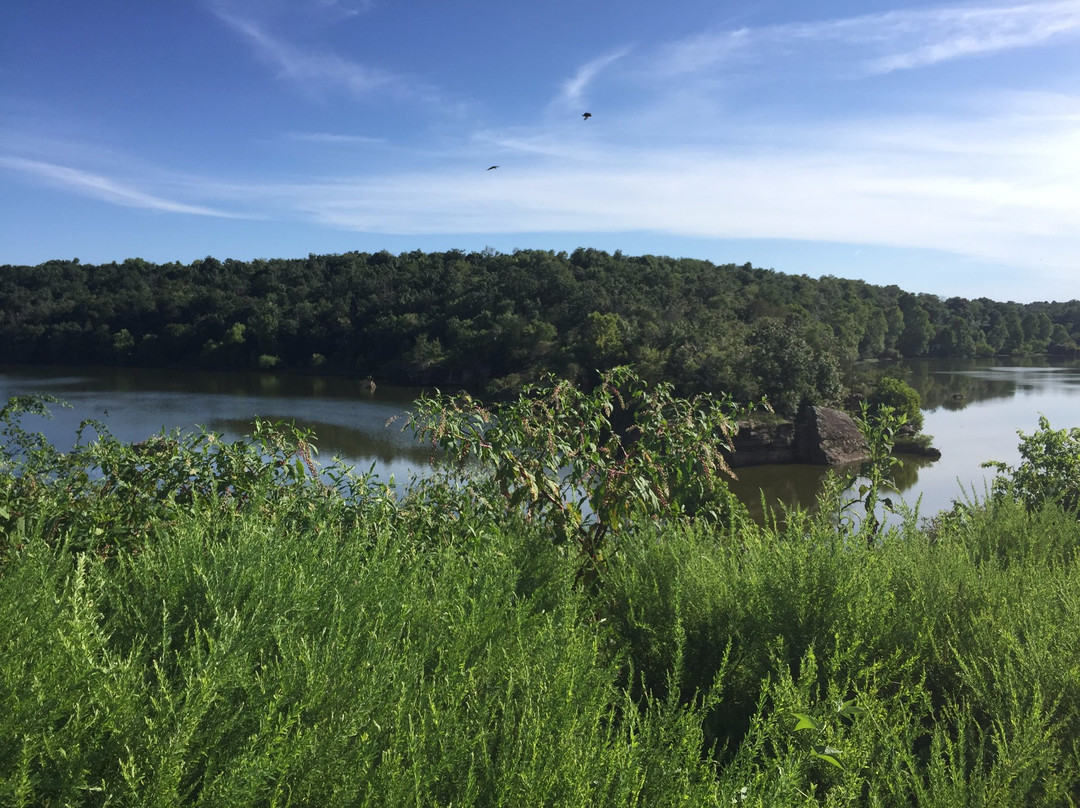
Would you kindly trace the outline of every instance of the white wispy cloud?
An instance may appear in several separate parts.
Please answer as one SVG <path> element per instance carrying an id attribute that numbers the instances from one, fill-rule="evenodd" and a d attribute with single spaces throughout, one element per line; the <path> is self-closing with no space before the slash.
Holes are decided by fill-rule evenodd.
<path id="1" fill-rule="evenodd" d="M 318 143 L 352 145 L 380 145 L 386 143 L 385 138 L 324 132 L 290 132 L 285 135 L 288 139 L 305 142 Z"/>
<path id="2" fill-rule="evenodd" d="M 755 44 L 775 34 L 781 26 L 754 29 L 744 28 L 697 33 L 672 43 L 661 46 L 655 63 L 650 70 L 662 76 L 690 74 L 708 71 L 722 64 L 728 64 L 736 60 L 762 57 Z"/>
<path id="3" fill-rule="evenodd" d="M 484 130 L 473 134 L 473 142 L 489 153 L 507 153 L 528 158 L 543 157 L 555 159 L 566 162 L 590 162 L 594 156 L 594 150 L 580 142 L 567 140 L 556 132 L 524 130 L 517 131 Z"/>
<path id="4" fill-rule="evenodd" d="M 242 18 L 259 19 L 265 21 L 273 20 L 293 31 L 298 28 L 317 29 L 335 25 L 344 20 L 354 19 L 372 10 L 376 5 L 375 0 L 201 0 L 204 5 L 212 11 Z"/>
<path id="5" fill-rule="evenodd" d="M 988 7 L 931 9 L 920 12 L 898 12 L 864 19 L 871 37 L 892 30 L 895 34 L 895 50 L 869 62 L 871 70 L 879 72 L 916 68 L 964 57 L 1036 46 L 1057 38 L 1080 36 L 1080 2 L 1066 0 L 1062 2 L 1039 3 L 1004 7 Z"/>
<path id="6" fill-rule="evenodd" d="M 377 89 L 400 85 L 400 80 L 396 77 L 343 58 L 332 53 L 313 53 L 305 52 L 291 44 L 273 36 L 253 20 L 239 16 L 222 8 L 213 8 L 213 13 L 224 23 L 243 36 L 262 58 L 277 67 L 282 78 L 297 82 L 341 87 L 354 94 L 363 95 Z"/>
<path id="7" fill-rule="evenodd" d="M 332 19 L 351 18 L 370 10 L 374 5 L 374 0 L 360 0 L 356 2 L 343 2 L 339 0 L 313 0 L 312 4 L 318 12 L 328 16 Z"/>
<path id="8" fill-rule="evenodd" d="M 364 64 L 339 54 L 321 42 L 302 46 L 286 37 L 273 33 L 269 23 L 251 12 L 251 8 L 224 0 L 209 0 L 208 7 L 212 14 L 228 27 L 238 33 L 251 47 L 259 59 L 275 68 L 279 77 L 305 92 L 319 94 L 329 90 L 343 92 L 355 98 L 369 98 L 377 94 L 409 103 L 453 117 L 463 117 L 469 106 L 459 99 L 450 97 L 430 81 Z M 348 6 L 330 2 L 323 10 L 322 17 L 329 19 L 335 14 L 340 18 L 361 14 L 355 3 Z"/>
<path id="9" fill-rule="evenodd" d="M 787 126 L 757 127 L 730 150 L 681 145 L 610 148 L 551 137 L 499 141 L 518 157 L 497 172 L 459 168 L 264 186 L 255 195 L 284 210 L 330 226 L 366 232 L 404 234 L 652 232 L 701 238 L 778 238 L 934 249 L 980 259 L 1076 270 L 1080 253 L 1080 121 L 1070 112 L 1080 100 L 1047 99 L 1041 115 L 1031 106 L 1015 117 L 1005 112 L 976 121 L 911 117 L 807 125 L 793 131 Z"/>
<path id="10" fill-rule="evenodd" d="M 586 89 L 604 69 L 625 56 L 631 51 L 631 47 L 623 47 L 591 60 L 579 68 L 574 75 L 563 83 L 560 93 L 556 100 L 557 104 L 564 108 L 571 108 L 579 106 L 583 102 Z"/>
<path id="11" fill-rule="evenodd" d="M 1055 40 L 1080 37 L 1080 0 L 1056 0 L 1007 6 L 995 5 L 908 9 L 814 22 L 802 22 L 714 31 L 694 35 L 661 49 L 657 70 L 667 74 L 693 73 L 742 62 L 760 63 L 795 54 L 812 55 L 822 64 L 838 63 L 837 69 L 873 74 L 923 67 L 966 57 L 1037 46 Z"/>
<path id="12" fill-rule="evenodd" d="M 83 195 L 121 206 L 148 209 L 176 213 L 227 218 L 243 218 L 238 215 L 206 206 L 183 203 L 138 190 L 125 184 L 100 175 L 52 163 L 16 157 L 0 157 L 0 167 L 26 174 L 55 186 Z"/>

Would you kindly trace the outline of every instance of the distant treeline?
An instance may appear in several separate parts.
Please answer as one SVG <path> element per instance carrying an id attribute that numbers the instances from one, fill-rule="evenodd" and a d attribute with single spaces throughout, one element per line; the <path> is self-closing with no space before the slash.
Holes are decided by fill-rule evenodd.
<path id="1" fill-rule="evenodd" d="M 678 391 L 725 391 L 745 400 L 767 394 L 781 410 L 839 396 L 855 361 L 869 357 L 951 357 L 1076 351 L 1080 332 L 1080 302 L 1022 304 L 930 296 L 828 276 L 818 279 L 740 265 L 579 249 L 570 254 L 547 251 L 341 254 L 243 262 L 209 257 L 190 263 L 153 264 L 137 258 L 105 265 L 82 264 L 77 260 L 0 268 L 0 361 L 42 364 L 104 364 L 231 369 L 252 368 L 342 372 L 394 382 L 462 386 L 490 393 L 512 390 L 548 371 L 570 379 L 587 379 L 591 372 L 630 362 L 645 379 L 673 381 Z"/>

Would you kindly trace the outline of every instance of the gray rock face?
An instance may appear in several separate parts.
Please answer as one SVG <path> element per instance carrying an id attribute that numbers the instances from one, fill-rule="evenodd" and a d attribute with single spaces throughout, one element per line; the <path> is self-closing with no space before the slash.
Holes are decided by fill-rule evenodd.
<path id="1" fill-rule="evenodd" d="M 729 464 L 734 468 L 756 465 L 798 463 L 795 447 L 795 424 L 791 422 L 760 424 L 742 423 L 733 441 L 735 452 L 728 458 Z"/>
<path id="2" fill-rule="evenodd" d="M 841 466 L 863 461 L 869 458 L 868 448 L 853 419 L 847 414 L 839 410 L 817 406 L 807 406 L 800 411 L 796 429 L 796 450 L 801 462 L 818 465 Z"/>
<path id="3" fill-rule="evenodd" d="M 766 425 L 743 423 L 734 440 L 735 452 L 728 460 L 733 468 L 767 464 L 802 463 L 817 465 L 842 466 L 869 459 L 866 444 L 852 418 L 841 410 L 815 406 L 803 408 L 796 422 L 784 422 Z"/>

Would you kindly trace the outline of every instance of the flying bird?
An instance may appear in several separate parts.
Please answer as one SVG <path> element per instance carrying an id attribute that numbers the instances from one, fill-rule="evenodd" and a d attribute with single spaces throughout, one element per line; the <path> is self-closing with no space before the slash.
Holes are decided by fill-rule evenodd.
<path id="1" fill-rule="evenodd" d="M 583 116 L 583 120 L 587 120 L 593 116 L 590 112 L 584 112 L 582 118 Z"/>
<path id="2" fill-rule="evenodd" d="M 493 165 L 486 169 L 488 171 L 493 170 L 499 168 L 499 165 Z"/>

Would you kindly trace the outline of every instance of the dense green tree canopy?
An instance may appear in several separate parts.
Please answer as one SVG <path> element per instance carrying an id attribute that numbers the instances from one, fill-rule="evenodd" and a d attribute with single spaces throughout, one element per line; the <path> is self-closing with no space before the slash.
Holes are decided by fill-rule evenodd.
<path id="1" fill-rule="evenodd" d="M 918 431 L 922 429 L 923 417 L 921 409 L 921 400 L 918 392 L 903 380 L 886 376 L 879 379 L 866 400 L 872 411 L 877 411 L 883 406 L 890 407 L 899 415 L 905 416 L 906 422 Z"/>
<path id="2" fill-rule="evenodd" d="M 406 383 L 458 386 L 480 391 L 511 393 L 548 373 L 587 383 L 616 365 L 631 364 L 645 380 L 671 382 L 678 392 L 729 392 L 747 401 L 766 391 L 787 410 L 805 401 L 822 402 L 837 397 L 856 360 L 876 357 L 963 356 L 1040 351 L 1074 352 L 1080 332 L 1080 302 L 1020 304 L 938 297 L 829 276 L 815 279 L 755 267 L 649 255 L 633 256 L 582 248 L 570 254 L 545 251 L 340 254 L 293 259 L 221 260 L 210 257 L 187 264 L 157 264 L 134 258 L 120 264 L 90 265 L 73 260 L 0 267 L 0 359 L 13 363 L 122 364 L 216 368 L 267 368 L 347 373 Z"/>

